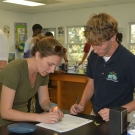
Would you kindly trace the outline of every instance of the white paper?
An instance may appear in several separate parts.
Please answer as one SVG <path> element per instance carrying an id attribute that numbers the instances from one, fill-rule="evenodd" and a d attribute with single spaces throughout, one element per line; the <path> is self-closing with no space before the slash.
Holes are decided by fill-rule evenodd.
<path id="1" fill-rule="evenodd" d="M 94 120 L 91 120 L 87 119 L 74 116 L 67 114 L 65 114 L 63 119 L 61 119 L 63 120 L 55 124 L 47 124 L 43 123 L 35 124 L 38 126 L 52 130 L 59 132 L 64 132 L 69 131 L 76 128 L 91 122 Z"/>

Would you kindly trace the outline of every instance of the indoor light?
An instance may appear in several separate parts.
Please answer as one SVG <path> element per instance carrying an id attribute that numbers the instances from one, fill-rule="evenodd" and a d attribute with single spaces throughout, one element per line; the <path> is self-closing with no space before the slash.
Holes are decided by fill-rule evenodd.
<path id="1" fill-rule="evenodd" d="M 24 0 L 4 0 L 3 2 L 11 3 L 16 4 L 28 6 L 37 6 L 46 5 L 42 3 L 28 1 Z"/>

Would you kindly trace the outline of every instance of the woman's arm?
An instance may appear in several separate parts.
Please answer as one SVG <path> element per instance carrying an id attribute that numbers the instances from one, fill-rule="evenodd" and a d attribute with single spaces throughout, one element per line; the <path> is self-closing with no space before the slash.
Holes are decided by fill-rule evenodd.
<path id="1" fill-rule="evenodd" d="M 9 88 L 3 85 L 2 87 L 1 98 L 0 102 L 1 106 L 0 111 L 1 109 L 1 117 L 4 119 L 14 121 L 37 121 L 38 114 L 23 112 L 15 110 L 12 108 L 13 104 L 13 103 L 15 96 L 16 91 Z"/>
<path id="2" fill-rule="evenodd" d="M 7 61 L 3 60 L 0 60 L 0 70 L 1 70 L 7 65 Z"/>
<path id="3" fill-rule="evenodd" d="M 39 103 L 42 109 L 46 111 L 49 111 L 50 107 L 50 100 L 48 90 L 48 85 L 44 85 L 46 86 L 40 86 L 39 90 L 38 91 Z"/>
<path id="4" fill-rule="evenodd" d="M 12 121 L 26 121 L 37 122 L 50 123 L 54 123 L 58 122 L 58 121 L 60 118 L 59 114 L 55 112 L 44 113 L 40 114 L 32 113 L 23 112 L 15 110 L 11 107 L 13 107 L 13 103 L 16 91 L 7 87 L 3 85 L 2 88 L 2 90 L 0 104 L 1 117 L 4 119 Z M 49 99 L 48 100 L 49 102 Z"/>
<path id="5" fill-rule="evenodd" d="M 48 86 L 47 85 L 45 86 L 40 86 L 39 91 L 38 89 L 39 102 L 42 109 L 50 112 L 54 112 L 58 114 L 61 119 L 63 116 L 63 114 L 58 107 L 59 106 L 53 106 L 55 105 L 51 106 L 53 105 L 51 104 L 48 92 Z"/>

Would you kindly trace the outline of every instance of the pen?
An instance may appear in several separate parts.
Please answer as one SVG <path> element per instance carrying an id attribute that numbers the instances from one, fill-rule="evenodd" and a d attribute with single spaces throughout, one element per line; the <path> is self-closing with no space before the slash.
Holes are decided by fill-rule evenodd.
<path id="1" fill-rule="evenodd" d="M 79 94 L 76 98 L 76 104 L 80 103 L 79 102 Z"/>
<path id="2" fill-rule="evenodd" d="M 83 105 L 80 103 L 79 102 L 79 94 L 76 98 L 76 104 L 78 104 L 80 105 L 82 109 L 84 109 L 84 105 Z"/>

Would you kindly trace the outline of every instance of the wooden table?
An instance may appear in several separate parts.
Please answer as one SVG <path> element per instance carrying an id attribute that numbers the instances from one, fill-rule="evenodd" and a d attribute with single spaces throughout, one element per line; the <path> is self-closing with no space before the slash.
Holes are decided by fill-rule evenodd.
<path id="1" fill-rule="evenodd" d="M 57 103 L 60 109 L 70 110 L 71 104 L 72 106 L 75 102 L 77 96 L 79 96 L 79 100 L 80 100 L 83 93 L 83 92 L 88 80 L 88 78 L 85 74 L 85 73 L 81 71 L 82 72 L 78 72 L 71 70 L 70 69 L 67 73 L 61 74 L 51 74 L 50 76 L 50 80 L 54 81 L 56 83 L 57 89 Z M 85 109 L 83 113 L 87 114 L 91 114 L 90 113 L 92 109 L 91 104 L 89 101 L 88 104 L 87 104 Z"/>

